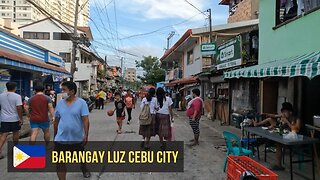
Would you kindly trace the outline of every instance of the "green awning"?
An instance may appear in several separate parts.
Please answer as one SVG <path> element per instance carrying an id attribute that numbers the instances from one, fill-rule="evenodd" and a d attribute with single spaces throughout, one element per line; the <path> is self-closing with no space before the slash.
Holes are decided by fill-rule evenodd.
<path id="1" fill-rule="evenodd" d="M 313 52 L 315 53 L 310 53 L 290 58 L 279 60 L 277 60 L 270 62 L 253 66 L 235 70 L 224 73 L 224 79 L 239 78 L 241 77 L 246 78 L 253 78 L 276 77 L 292 77 L 303 76 L 307 77 L 311 79 L 320 74 L 320 52 Z"/>

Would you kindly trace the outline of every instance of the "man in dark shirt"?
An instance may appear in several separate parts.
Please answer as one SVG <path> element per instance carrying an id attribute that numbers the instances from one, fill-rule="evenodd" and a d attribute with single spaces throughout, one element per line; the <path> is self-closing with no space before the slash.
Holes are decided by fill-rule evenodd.
<path id="1" fill-rule="evenodd" d="M 35 142 L 40 129 L 44 132 L 44 139 L 48 145 L 50 139 L 50 131 L 49 133 L 50 122 L 48 114 L 49 111 L 51 116 L 50 118 L 53 123 L 54 119 L 54 109 L 50 97 L 46 95 L 43 93 L 44 89 L 44 87 L 40 85 L 35 87 L 36 94 L 29 99 L 28 104 L 25 109 L 29 118 L 30 118 L 30 125 L 32 130 L 30 140 L 30 142 Z"/>
<path id="2" fill-rule="evenodd" d="M 116 118 L 118 126 L 118 128 L 117 133 L 120 134 L 122 133 L 122 125 L 123 121 L 125 118 L 125 112 L 126 106 L 125 102 L 121 99 L 121 94 L 118 92 L 116 92 L 115 95 L 115 110 L 113 111 L 116 111 Z"/>
<path id="3" fill-rule="evenodd" d="M 45 95 L 50 96 L 51 87 L 52 86 L 48 85 L 47 84 L 46 89 L 44 92 Z"/>

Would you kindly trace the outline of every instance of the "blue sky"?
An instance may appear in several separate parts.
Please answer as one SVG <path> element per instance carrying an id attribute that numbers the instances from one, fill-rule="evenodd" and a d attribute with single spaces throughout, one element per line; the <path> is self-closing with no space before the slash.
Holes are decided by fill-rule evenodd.
<path id="1" fill-rule="evenodd" d="M 160 58 L 163 54 L 166 46 L 166 39 L 171 31 L 176 31 L 170 42 L 170 47 L 182 36 L 187 29 L 208 26 L 208 21 L 205 16 L 183 0 L 90 0 L 90 14 L 91 20 L 89 24 L 93 33 L 94 39 L 92 47 L 103 57 L 107 55 L 109 64 L 114 65 L 120 65 L 120 57 L 125 57 L 124 67 L 135 67 L 134 60 L 141 60 L 143 56 L 153 55 Z M 228 12 L 227 6 L 218 5 L 219 0 L 187 0 L 204 12 L 207 8 L 212 8 L 213 25 L 224 24 L 227 22 Z M 128 54 L 117 51 L 118 50 L 130 53 Z M 140 34 L 151 33 L 147 35 Z"/>

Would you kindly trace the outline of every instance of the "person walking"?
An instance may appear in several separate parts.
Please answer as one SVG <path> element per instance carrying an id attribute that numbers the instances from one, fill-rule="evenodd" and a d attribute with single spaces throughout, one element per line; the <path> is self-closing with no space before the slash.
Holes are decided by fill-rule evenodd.
<path id="1" fill-rule="evenodd" d="M 99 107 L 99 92 L 97 89 L 95 92 L 95 109 L 98 109 Z"/>
<path id="2" fill-rule="evenodd" d="M 54 111 L 53 104 L 50 98 L 44 94 L 44 87 L 41 85 L 37 85 L 35 89 L 36 94 L 29 99 L 27 104 L 25 108 L 25 111 L 30 119 L 31 132 L 30 141 L 31 142 L 35 142 L 37 137 L 40 130 L 40 129 L 43 131 L 44 135 L 44 139 L 47 145 L 49 144 L 50 138 L 50 133 L 49 129 L 50 125 L 50 119 L 52 123 L 54 120 Z M 49 120 L 48 112 L 50 112 L 51 116 Z"/>
<path id="3" fill-rule="evenodd" d="M 115 107 L 114 112 L 116 112 L 116 119 L 118 127 L 118 128 L 116 132 L 119 134 L 123 133 L 122 132 L 122 127 L 123 121 L 125 118 L 125 113 L 126 105 L 124 101 L 122 100 L 121 95 L 119 92 L 116 92 L 115 95 Z"/>
<path id="4" fill-rule="evenodd" d="M 45 95 L 50 96 L 51 87 L 52 86 L 48 85 L 47 84 L 46 89 L 44 93 Z"/>
<path id="5" fill-rule="evenodd" d="M 2 154 L 2 148 L 10 132 L 14 133 L 13 134 L 12 139 L 13 137 L 13 144 L 17 144 L 19 140 L 19 129 L 20 131 L 22 124 L 23 126 L 23 120 L 22 113 L 23 109 L 22 104 L 22 100 L 21 96 L 15 93 L 17 85 L 15 82 L 8 82 L 7 81 L 6 86 L 8 92 L 5 92 L 0 95 L 0 108 L 1 106 L 0 123 L 1 121 L 0 133 L 2 133 L 0 136 L 0 159 L 3 159 L 4 157 Z"/>
<path id="6" fill-rule="evenodd" d="M 62 83 L 63 99 L 57 105 L 55 110 L 54 133 L 55 151 L 60 152 L 70 151 L 72 153 L 76 151 L 84 151 L 84 146 L 88 143 L 89 127 L 89 111 L 86 103 L 83 99 L 76 97 L 77 87 L 75 83 L 70 81 Z M 60 180 L 66 180 L 66 175 L 67 169 L 65 164 L 57 164 L 57 175 Z M 84 177 L 88 179 L 91 175 L 87 169 L 85 164 L 81 164 L 81 169 Z"/>
<path id="7" fill-rule="evenodd" d="M 105 93 L 101 88 L 100 91 L 98 95 L 99 95 L 99 109 L 103 109 L 102 110 L 104 109 L 104 105 Z"/>
<path id="8" fill-rule="evenodd" d="M 161 148 L 164 149 L 166 148 L 166 144 L 163 139 L 167 139 L 171 138 L 171 122 L 173 122 L 173 112 L 172 108 L 173 102 L 171 98 L 166 96 L 164 89 L 160 87 L 156 90 L 157 103 L 156 110 L 157 108 L 156 117 L 156 122 L 155 127 L 156 133 L 159 137 L 159 139 L 161 143 Z"/>
<path id="9" fill-rule="evenodd" d="M 199 137 L 200 133 L 199 124 L 202 113 L 203 104 L 203 100 L 199 97 L 200 95 L 200 90 L 198 89 L 193 89 L 192 92 L 193 99 L 188 103 L 187 111 L 186 112 L 187 116 L 189 119 L 189 123 L 193 131 L 194 135 L 194 139 L 190 140 L 192 143 L 189 145 L 192 146 L 199 145 Z"/>
<path id="10" fill-rule="evenodd" d="M 141 148 L 143 148 L 146 150 L 150 149 L 149 144 L 151 137 L 156 135 L 155 131 L 156 113 L 157 99 L 155 96 L 155 92 L 156 94 L 155 88 L 150 88 L 147 95 L 142 101 L 140 107 L 142 110 L 145 105 L 149 104 L 150 111 L 152 118 L 152 120 L 150 124 L 148 125 L 140 125 L 139 130 L 139 135 L 142 135 L 143 139 L 142 143 L 141 144 Z"/>
<path id="11" fill-rule="evenodd" d="M 132 118 L 132 109 L 135 109 L 135 103 L 134 98 L 132 94 L 132 91 L 130 90 L 128 90 L 126 97 L 124 99 L 125 102 L 128 115 L 128 117 L 127 124 L 129 125 Z"/>

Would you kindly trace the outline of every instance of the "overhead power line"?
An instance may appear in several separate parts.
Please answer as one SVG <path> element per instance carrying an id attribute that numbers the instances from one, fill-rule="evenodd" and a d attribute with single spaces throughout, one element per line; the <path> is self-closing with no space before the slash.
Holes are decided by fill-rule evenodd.
<path id="1" fill-rule="evenodd" d="M 201 10 L 187 0 L 183 0 L 195 9 L 207 17 L 208 15 L 204 13 L 205 12 Z"/>
<path id="2" fill-rule="evenodd" d="M 32 5 L 42 13 L 42 14 L 51 19 L 54 24 L 65 33 L 67 34 L 70 39 L 73 39 L 73 37 L 69 34 L 73 31 L 69 28 L 72 26 L 69 27 L 59 20 L 58 20 L 43 8 L 34 2 L 35 1 L 29 0 L 25 0 Z M 69 30 L 70 32 L 69 31 L 68 33 L 65 29 Z M 59 23 L 59 24 L 55 22 L 56 21 L 60 22 Z M 61 26 L 61 25 L 64 27 L 63 29 Z"/>
<path id="3" fill-rule="evenodd" d="M 82 4 L 79 11 L 77 12 L 80 13 L 81 12 L 89 1 L 89 0 L 86 1 L 86 2 Z"/>
<path id="4" fill-rule="evenodd" d="M 122 38 L 121 39 L 121 40 L 133 38 L 133 37 L 144 36 L 159 32 L 169 27 L 175 26 L 186 23 L 187 22 L 188 22 L 200 14 L 204 13 L 202 12 L 200 13 L 199 13 L 193 16 L 188 19 L 175 24 L 165 26 L 149 32 L 143 33 L 132 35 Z"/>

